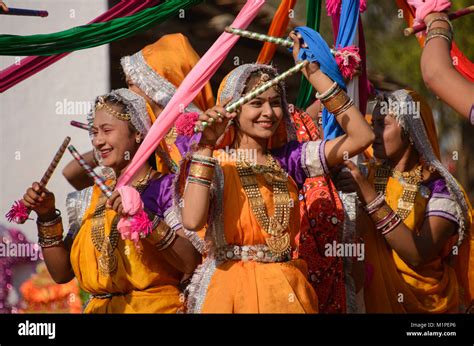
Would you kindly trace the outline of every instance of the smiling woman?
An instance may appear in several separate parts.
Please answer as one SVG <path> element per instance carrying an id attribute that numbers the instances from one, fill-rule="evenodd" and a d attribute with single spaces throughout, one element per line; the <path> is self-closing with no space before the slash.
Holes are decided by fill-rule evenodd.
<path id="1" fill-rule="evenodd" d="M 236 68 L 221 82 L 218 98 L 219 105 L 209 109 L 199 117 L 199 122 L 206 122 L 200 142 L 191 157 L 183 164 L 177 190 L 184 200 L 180 203 L 183 227 L 197 231 L 207 224 L 208 255 L 204 263 L 196 270 L 189 288 L 188 311 L 210 313 L 318 313 L 318 297 L 306 277 L 306 262 L 296 257 L 294 252 L 298 246 L 299 221 L 298 190 L 307 178 L 328 174 L 328 169 L 342 162 L 346 154 L 351 156 L 363 150 L 372 142 L 373 134 L 360 113 L 342 90 L 334 86 L 333 82 L 314 63 L 302 71 L 306 77 L 325 98 L 326 105 L 340 110 L 337 119 L 346 132 L 344 136 L 328 141 L 297 142 L 294 128 L 289 115 L 284 85 L 279 83 L 243 106 L 235 113 L 226 112 L 225 105 L 249 93 L 277 75 L 277 71 L 269 65 L 247 64 Z M 235 160 L 223 156 L 219 148 L 231 147 L 240 153 Z M 248 151 L 256 151 L 255 161 L 250 163 Z M 300 42 L 295 42 L 295 61 Z M 189 172 L 185 169 L 190 160 Z"/>
<path id="2" fill-rule="evenodd" d="M 183 307 L 178 287 L 183 275 L 191 275 L 200 260 L 200 254 L 186 237 L 171 205 L 171 183 L 174 175 L 159 174 L 146 163 L 137 174 L 132 187 L 125 187 L 115 191 L 108 199 L 96 185 L 68 195 L 67 204 L 70 227 L 64 243 L 62 237 L 63 230 L 61 216 L 56 214 L 54 195 L 50 192 L 39 188 L 36 182 L 24 195 L 25 205 L 38 213 L 38 225 L 39 241 L 48 270 L 57 283 L 66 283 L 76 276 L 82 288 L 92 296 L 84 310 L 88 313 L 143 313 L 147 312 L 164 313 L 175 313 Z M 97 98 L 88 119 L 94 148 L 101 153 L 104 166 L 113 169 L 116 176 L 127 166 L 151 126 L 144 99 L 128 89 L 119 89 Z M 136 215 L 135 206 L 146 211 L 153 230 L 147 237 L 133 241 L 120 236 L 118 229 Z M 112 188 L 116 185 L 115 179 L 109 179 L 104 183 Z"/>

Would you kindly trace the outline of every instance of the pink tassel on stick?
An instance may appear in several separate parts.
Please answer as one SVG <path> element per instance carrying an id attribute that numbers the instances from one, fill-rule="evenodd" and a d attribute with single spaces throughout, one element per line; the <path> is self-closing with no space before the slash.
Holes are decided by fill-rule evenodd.
<path id="1" fill-rule="evenodd" d="M 198 119 L 199 115 L 197 112 L 192 112 L 190 113 L 186 113 L 179 117 L 178 118 L 175 123 L 175 126 L 178 134 L 190 137 L 194 134 L 194 127 Z"/>
<path id="2" fill-rule="evenodd" d="M 29 209 L 19 200 L 20 201 L 15 201 L 10 210 L 6 215 L 6 217 L 9 222 L 13 222 L 18 224 L 22 224 L 25 223 L 29 216 Z"/>
<path id="3" fill-rule="evenodd" d="M 359 48 L 355 46 L 351 46 L 347 47 L 341 48 L 336 49 L 334 56 L 337 64 L 342 75 L 346 79 L 352 79 L 358 70 L 360 66 L 361 60 L 359 53 Z"/>

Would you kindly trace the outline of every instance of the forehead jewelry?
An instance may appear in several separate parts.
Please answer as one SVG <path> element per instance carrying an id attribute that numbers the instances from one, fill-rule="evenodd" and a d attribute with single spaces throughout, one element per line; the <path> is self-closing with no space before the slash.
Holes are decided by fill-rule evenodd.
<path id="1" fill-rule="evenodd" d="M 130 121 L 131 117 L 128 113 L 121 113 L 111 108 L 106 102 L 103 96 L 99 96 L 95 109 L 96 111 L 101 109 L 105 109 L 106 112 L 112 115 L 121 120 L 128 121 Z"/>

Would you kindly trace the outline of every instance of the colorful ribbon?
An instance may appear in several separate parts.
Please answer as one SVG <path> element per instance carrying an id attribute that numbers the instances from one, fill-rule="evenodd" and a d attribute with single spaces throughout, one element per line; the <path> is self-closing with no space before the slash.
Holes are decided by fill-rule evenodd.
<path id="1" fill-rule="evenodd" d="M 128 166 L 119 178 L 117 185 L 119 187 L 129 183 L 133 176 L 141 166 L 154 151 L 162 139 L 173 125 L 180 113 L 180 109 L 190 103 L 209 80 L 223 62 L 230 50 L 238 41 L 239 37 L 224 32 L 204 55 L 197 64 L 186 77 L 172 98 L 168 103 L 160 116 L 160 121 L 153 124 L 144 141 L 140 146 L 137 152 Z M 253 20 L 265 2 L 264 0 L 249 0 L 241 10 L 231 26 L 236 28 L 245 29 Z"/>

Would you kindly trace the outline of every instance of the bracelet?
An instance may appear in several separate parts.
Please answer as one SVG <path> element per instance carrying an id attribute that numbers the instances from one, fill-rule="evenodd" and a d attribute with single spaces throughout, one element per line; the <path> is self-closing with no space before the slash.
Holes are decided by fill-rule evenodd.
<path id="1" fill-rule="evenodd" d="M 349 99 L 349 100 L 346 104 L 342 106 L 340 110 L 338 110 L 333 113 L 332 113 L 336 118 L 340 115 L 343 114 L 354 105 L 354 101 L 351 99 Z"/>
<path id="2" fill-rule="evenodd" d="M 450 38 L 444 35 L 440 34 L 436 34 L 432 35 L 428 38 L 425 41 L 425 45 L 431 40 L 434 38 L 439 37 L 441 37 L 448 41 L 449 44 L 451 45 L 452 42 Z"/>
<path id="3" fill-rule="evenodd" d="M 191 168 L 190 166 L 189 176 L 190 176 L 207 180 L 211 181 L 214 175 L 214 167 L 215 166 L 204 163 L 192 161 Z"/>
<path id="4" fill-rule="evenodd" d="M 372 214 L 379 209 L 384 204 L 385 200 L 384 195 L 383 193 L 379 193 L 376 198 L 365 206 L 364 205 L 364 210 L 370 215 Z"/>
<path id="5" fill-rule="evenodd" d="M 172 244 L 176 237 L 176 231 L 171 228 L 170 227 L 168 231 L 166 234 L 165 238 L 158 243 L 160 244 L 155 245 L 157 250 L 160 251 L 162 251 L 169 247 Z"/>
<path id="6" fill-rule="evenodd" d="M 333 114 L 336 113 L 342 109 L 346 104 L 348 102 L 351 100 L 345 92 L 340 88 L 338 88 L 336 93 L 334 95 L 327 99 L 322 101 L 325 107 L 328 111 L 328 112 Z"/>
<path id="7" fill-rule="evenodd" d="M 320 94 L 317 92 L 316 91 L 315 97 L 320 100 L 328 98 L 330 95 L 331 94 L 336 90 L 338 86 L 337 82 L 334 82 L 331 87 L 322 94 Z"/>
<path id="8" fill-rule="evenodd" d="M 56 216 L 57 217 L 52 220 L 44 222 L 37 220 L 37 225 L 42 225 L 40 226 L 48 227 L 56 224 L 59 222 L 61 222 L 61 213 L 59 209 L 55 209 Z"/>
<path id="9" fill-rule="evenodd" d="M 446 22 L 449 26 L 451 30 L 451 33 L 454 33 L 453 25 L 452 24 L 449 19 L 450 18 L 442 17 L 434 17 L 426 26 L 426 33 L 427 33 L 431 30 L 431 26 L 437 21 L 442 21 Z"/>
<path id="10" fill-rule="evenodd" d="M 48 248 L 56 246 L 61 244 L 63 241 L 62 237 L 54 238 L 56 239 L 47 240 L 43 239 L 40 237 L 38 241 L 38 245 L 42 248 Z"/>
<path id="11" fill-rule="evenodd" d="M 452 39 L 452 35 L 449 31 L 448 29 L 442 28 L 434 28 L 429 31 L 426 37 L 425 44 L 435 37 L 442 37 L 448 41 L 451 45 Z"/>
<path id="12" fill-rule="evenodd" d="M 395 216 L 391 221 L 384 229 L 380 234 L 384 236 L 392 231 L 401 223 L 402 220 L 396 213 Z"/>
<path id="13" fill-rule="evenodd" d="M 147 239 L 155 246 L 159 245 L 161 241 L 165 238 L 170 228 L 163 220 L 157 217 L 159 219 L 158 224 L 148 236 L 146 239 Z"/>
<path id="14" fill-rule="evenodd" d="M 189 176 L 188 175 L 187 181 L 188 183 L 192 183 L 206 187 L 206 188 L 210 188 L 212 184 L 212 181 L 207 180 L 200 178 Z"/>

